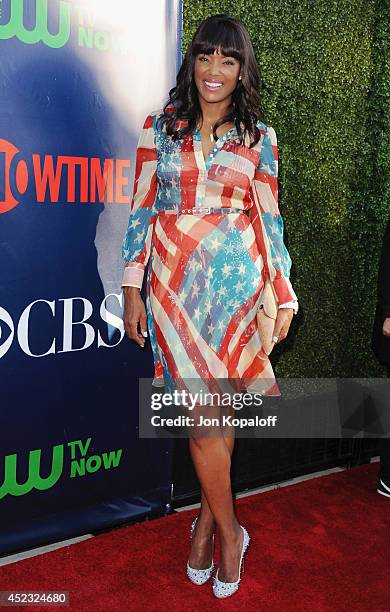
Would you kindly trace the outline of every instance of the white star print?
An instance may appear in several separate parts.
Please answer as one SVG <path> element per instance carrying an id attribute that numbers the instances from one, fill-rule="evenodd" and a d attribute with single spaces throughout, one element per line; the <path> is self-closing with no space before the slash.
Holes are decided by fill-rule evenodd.
<path id="1" fill-rule="evenodd" d="M 232 244 L 228 244 L 225 246 L 225 250 L 227 254 L 231 254 L 234 250 L 234 248 Z"/>
<path id="2" fill-rule="evenodd" d="M 189 263 L 189 269 L 192 271 L 196 270 L 198 264 L 195 259 L 196 258 L 192 258 Z"/>
<path id="3" fill-rule="evenodd" d="M 138 225 L 140 224 L 140 220 L 139 219 L 135 219 L 131 222 L 130 227 L 133 229 Z"/>
<path id="4" fill-rule="evenodd" d="M 205 305 L 205 312 L 208 313 L 210 312 L 212 308 L 212 304 L 210 300 L 208 299 Z"/>
<path id="5" fill-rule="evenodd" d="M 241 262 L 238 269 L 238 273 L 241 275 L 245 275 L 246 271 L 246 268 L 243 262 Z"/>
<path id="6" fill-rule="evenodd" d="M 210 248 L 214 250 L 214 249 L 218 249 L 221 243 L 217 236 L 211 241 L 210 246 Z"/>
<path id="7" fill-rule="evenodd" d="M 200 288 L 197 282 L 198 281 L 195 281 L 192 288 L 192 296 L 191 294 L 192 300 L 194 297 L 198 297 Z"/>
<path id="8" fill-rule="evenodd" d="M 229 273 L 231 269 L 231 266 L 229 264 L 225 263 L 222 269 L 222 274 L 223 272 L 224 277 L 228 276 Z"/>
<path id="9" fill-rule="evenodd" d="M 194 311 L 194 318 L 199 319 L 200 317 L 200 313 L 201 315 L 200 310 L 198 306 Z"/>

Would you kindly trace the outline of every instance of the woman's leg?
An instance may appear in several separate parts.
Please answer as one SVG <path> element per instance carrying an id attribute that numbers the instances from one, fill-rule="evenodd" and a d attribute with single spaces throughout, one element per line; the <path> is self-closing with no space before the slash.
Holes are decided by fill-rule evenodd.
<path id="1" fill-rule="evenodd" d="M 189 558 L 189 562 L 190 566 L 200 569 L 206 568 L 210 566 L 213 552 L 212 547 L 212 537 L 215 527 L 215 521 L 203 489 L 201 486 L 201 504 L 198 518 L 191 543 L 191 550 Z M 234 447 L 234 427 L 232 433 L 223 437 L 231 457 Z"/>
<path id="2" fill-rule="evenodd" d="M 214 518 L 219 530 L 221 556 L 219 566 L 219 578 L 223 581 L 232 582 L 238 579 L 238 568 L 243 538 L 242 532 L 234 512 L 230 475 L 231 459 L 231 452 L 233 448 L 234 440 L 230 430 L 226 440 L 224 433 L 220 430 L 211 435 L 210 428 L 205 436 L 199 435 L 199 430 L 189 437 L 190 451 L 196 472 L 205 498 L 208 504 L 208 509 Z M 204 413 L 205 406 L 200 406 L 200 412 Z M 190 556 L 190 566 L 192 558 Z"/>

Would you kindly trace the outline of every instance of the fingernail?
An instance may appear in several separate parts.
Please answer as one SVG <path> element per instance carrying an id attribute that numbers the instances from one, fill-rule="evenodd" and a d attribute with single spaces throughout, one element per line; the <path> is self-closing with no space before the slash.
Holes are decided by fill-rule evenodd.
<path id="1" fill-rule="evenodd" d="M 143 334 L 144 337 L 147 337 L 148 335 L 147 331 L 144 331 Z"/>

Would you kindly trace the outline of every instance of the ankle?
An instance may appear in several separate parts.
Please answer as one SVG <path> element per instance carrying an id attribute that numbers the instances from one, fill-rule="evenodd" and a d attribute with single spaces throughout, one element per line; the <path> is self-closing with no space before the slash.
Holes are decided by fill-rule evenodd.
<path id="1" fill-rule="evenodd" d="M 215 526 L 215 521 L 213 516 L 202 516 L 201 512 L 198 518 L 197 523 L 197 524 L 202 532 L 209 532 L 210 534 L 214 532 Z"/>
<path id="2" fill-rule="evenodd" d="M 222 545 L 228 545 L 233 543 L 233 542 L 237 543 L 242 536 L 242 530 L 240 524 L 235 520 L 232 524 L 228 525 L 224 525 L 223 528 L 219 527 L 219 538 Z"/>

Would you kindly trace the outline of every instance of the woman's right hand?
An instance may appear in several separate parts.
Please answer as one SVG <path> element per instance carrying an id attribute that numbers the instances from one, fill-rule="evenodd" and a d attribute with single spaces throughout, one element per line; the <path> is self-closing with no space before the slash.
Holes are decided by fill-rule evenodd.
<path id="1" fill-rule="evenodd" d="M 123 320 L 126 333 L 129 338 L 133 340 L 143 348 L 145 344 L 145 337 L 147 337 L 147 318 L 145 306 L 140 294 L 140 290 L 137 287 L 123 286 L 124 301 Z M 140 323 L 141 335 L 138 331 L 138 321 Z"/>

